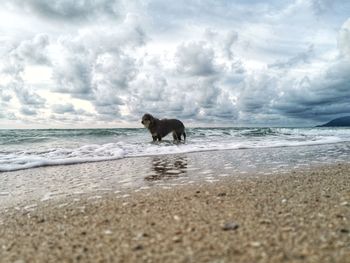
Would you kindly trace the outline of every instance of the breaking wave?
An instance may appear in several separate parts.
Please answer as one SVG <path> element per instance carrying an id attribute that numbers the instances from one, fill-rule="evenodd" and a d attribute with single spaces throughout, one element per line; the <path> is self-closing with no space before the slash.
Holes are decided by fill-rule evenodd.
<path id="1" fill-rule="evenodd" d="M 80 163 L 113 160 L 129 157 L 133 157 L 159 155 L 205 151 L 250 149 L 280 147 L 294 147 L 338 143 L 350 141 L 350 129 L 344 128 L 193 128 L 187 130 L 188 138 L 185 143 L 172 143 L 170 137 L 159 143 L 151 142 L 150 136 L 145 129 L 84 129 L 70 130 L 0 130 L 0 172 L 12 171 L 44 166 L 75 164 Z"/>

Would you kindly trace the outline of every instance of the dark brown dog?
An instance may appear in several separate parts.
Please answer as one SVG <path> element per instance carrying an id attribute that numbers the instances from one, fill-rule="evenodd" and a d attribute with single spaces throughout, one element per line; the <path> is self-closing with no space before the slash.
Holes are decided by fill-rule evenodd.
<path id="1" fill-rule="evenodd" d="M 167 135 L 172 132 L 173 138 L 177 141 L 181 141 L 181 136 L 183 135 L 185 141 L 186 138 L 185 127 L 183 123 L 179 120 L 175 119 L 159 119 L 154 117 L 150 114 L 146 113 L 142 118 L 141 122 L 150 132 L 154 141 L 159 140 L 157 141 L 161 141 L 161 139 Z"/>

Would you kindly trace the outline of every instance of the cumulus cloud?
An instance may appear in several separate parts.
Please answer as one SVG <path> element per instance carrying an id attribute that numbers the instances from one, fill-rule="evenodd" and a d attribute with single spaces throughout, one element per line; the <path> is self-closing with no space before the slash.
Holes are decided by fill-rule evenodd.
<path id="1" fill-rule="evenodd" d="M 109 27 L 94 27 L 87 31 L 83 31 L 77 36 L 72 36 L 68 35 L 58 40 L 60 55 L 57 59 L 53 59 L 53 76 L 54 84 L 53 91 L 59 93 L 65 93 L 74 97 L 90 101 L 94 106 L 101 119 L 108 120 L 114 119 L 120 115 L 120 105 L 125 104 L 120 97 L 126 94 L 130 83 L 138 73 L 137 60 L 134 56 L 135 49 L 144 44 L 146 36 L 136 17 L 128 14 L 120 25 L 110 33 Z"/>
<path id="2" fill-rule="evenodd" d="M 60 49 L 60 58 L 56 61 L 53 62 L 54 67 L 52 77 L 54 81 L 55 85 L 53 91 L 61 93 L 66 93 L 70 94 L 75 97 L 88 97 L 91 92 L 91 74 L 92 66 L 90 63 L 89 55 L 90 57 L 91 55 L 87 49 L 82 44 L 71 42 L 65 41 L 61 44 L 65 47 Z"/>
<path id="3" fill-rule="evenodd" d="M 24 117 L 29 116 L 36 116 L 39 109 L 45 108 L 46 100 L 35 92 L 32 87 L 26 84 L 23 78 L 25 68 L 29 65 L 49 65 L 49 61 L 47 53 L 47 48 L 49 44 L 48 36 L 44 34 L 38 34 L 29 39 L 13 43 L 1 57 L 1 62 L 0 79 L 5 76 L 7 84 L 3 87 L 1 87 L 0 94 L 0 98 L 7 109 L 15 107 L 9 103 L 15 96 L 20 104 L 17 110 L 20 115 L 21 113 Z M 13 113 L 5 109 L 6 115 L 10 119 L 20 118 Z"/>
<path id="4" fill-rule="evenodd" d="M 2 102 L 6 102 L 6 103 L 10 101 L 12 99 L 12 95 L 9 89 L 6 88 L 0 85 L 0 101 Z"/>
<path id="5" fill-rule="evenodd" d="M 192 76 L 207 76 L 215 74 L 216 71 L 214 61 L 214 52 L 210 47 L 206 47 L 204 42 L 197 43 L 193 42 L 178 47 L 176 55 L 177 68 L 178 72 L 186 74 Z"/>
<path id="6" fill-rule="evenodd" d="M 20 112 L 24 115 L 29 116 L 33 116 L 37 115 L 37 111 L 34 109 L 30 107 L 26 107 L 22 106 L 20 110 Z"/>
<path id="7" fill-rule="evenodd" d="M 14 88 L 15 94 L 16 94 L 19 101 L 24 105 L 29 105 L 33 107 L 39 108 L 44 106 L 46 101 L 46 100 L 33 91 L 29 88 L 24 86 L 15 86 Z"/>
<path id="8" fill-rule="evenodd" d="M 350 113 L 346 103 L 350 97 L 349 91 L 350 24 L 347 12 L 340 11 L 348 6 L 340 1 L 316 0 L 297 0 L 284 3 L 273 1 L 262 3 L 255 1 L 228 1 L 210 5 L 203 2 L 167 1 L 152 1 L 135 4 L 120 0 L 67 0 L 59 1 L 29 0 L 24 3 L 16 1 L 6 1 L 7 8 L 1 11 L 21 13 L 28 23 L 43 24 L 30 30 L 19 29 L 18 35 L 15 26 L 6 31 L 4 22 L 0 29 L 6 36 L 0 38 L 0 78 L 0 105 L 2 112 L 11 105 L 10 111 L 18 119 L 45 122 L 43 115 L 52 121 L 62 123 L 94 121 L 109 124 L 117 120 L 126 123 L 134 123 L 146 111 L 161 117 L 178 117 L 191 123 L 254 124 L 268 123 L 281 124 L 287 119 L 292 123 L 313 123 L 336 116 Z M 44 67 L 48 75 L 43 79 L 37 72 L 28 77 L 28 72 L 35 72 L 36 67 Z M 337 18 L 328 10 L 338 11 Z M 55 101 L 56 96 L 67 101 Z M 338 39 L 338 50 L 334 43 Z M 339 27 L 339 32 L 332 32 Z"/>
<path id="9" fill-rule="evenodd" d="M 65 104 L 56 104 L 52 105 L 52 108 L 51 106 L 53 112 L 59 114 L 69 113 L 73 113 L 75 112 L 75 108 L 74 108 L 73 104 L 69 103 Z"/>

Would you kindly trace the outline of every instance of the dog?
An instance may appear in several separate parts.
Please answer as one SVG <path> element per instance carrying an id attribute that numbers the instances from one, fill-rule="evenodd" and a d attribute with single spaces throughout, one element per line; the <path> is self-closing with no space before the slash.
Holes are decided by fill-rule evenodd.
<path id="1" fill-rule="evenodd" d="M 143 115 L 141 123 L 149 130 L 152 136 L 154 142 L 155 141 L 161 141 L 163 137 L 167 135 L 172 132 L 173 137 L 174 141 L 181 141 L 181 136 L 183 135 L 185 141 L 186 139 L 185 127 L 184 125 L 180 120 L 176 119 L 159 119 L 154 117 L 150 114 L 147 113 Z"/>

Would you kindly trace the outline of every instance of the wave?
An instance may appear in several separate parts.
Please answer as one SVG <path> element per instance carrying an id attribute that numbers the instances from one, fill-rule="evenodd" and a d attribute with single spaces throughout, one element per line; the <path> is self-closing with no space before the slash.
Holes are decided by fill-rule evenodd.
<path id="1" fill-rule="evenodd" d="M 193 136 L 185 143 L 176 143 L 166 140 L 160 143 L 150 143 L 146 132 L 141 139 L 134 141 L 123 140 L 115 142 L 98 144 L 89 144 L 73 147 L 68 144 L 64 147 L 54 147 L 42 149 L 40 147 L 23 150 L 4 150 L 0 151 L 0 172 L 5 172 L 44 166 L 62 165 L 114 160 L 129 157 L 137 157 L 209 151 L 225 150 L 253 149 L 279 147 L 291 147 L 330 144 L 350 141 L 349 131 L 330 136 L 331 132 L 318 132 L 316 136 L 314 131 L 286 130 L 273 128 L 269 129 L 263 128 L 263 132 L 260 128 L 258 129 L 217 129 L 205 130 L 201 129 L 191 130 Z M 204 131 L 206 134 L 203 138 Z"/>
<path id="2" fill-rule="evenodd" d="M 91 138 L 110 137 L 127 136 L 128 134 L 135 133 L 142 131 L 141 129 L 42 129 L 38 130 L 32 129 L 24 129 L 22 130 L 0 130 L 0 145 L 14 144 L 25 143 L 29 143 L 46 142 L 51 140 L 69 138 Z"/>

